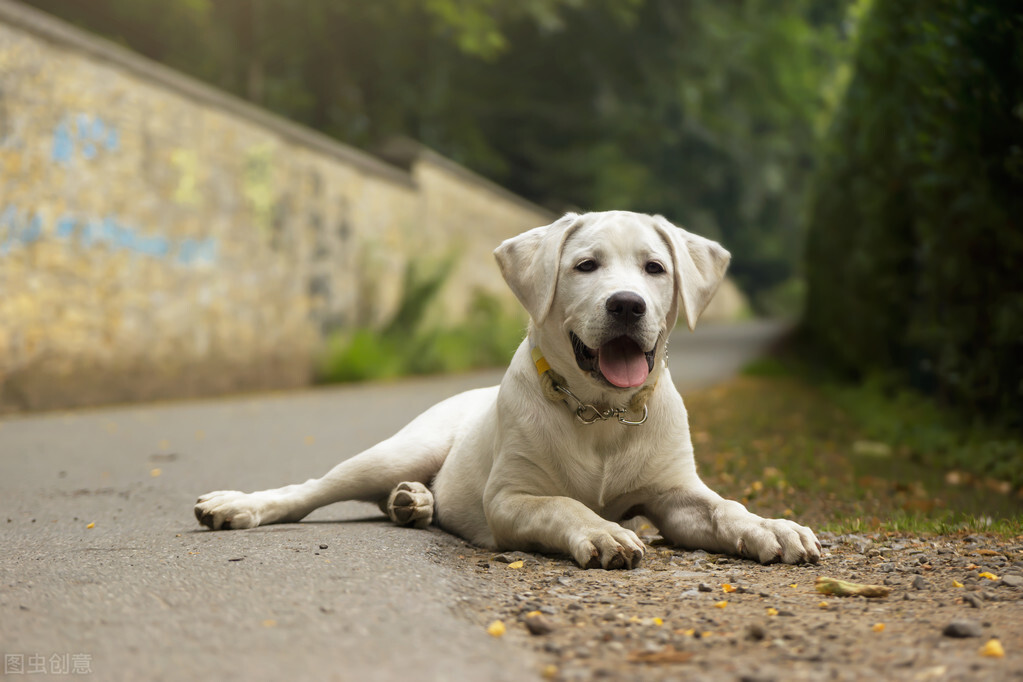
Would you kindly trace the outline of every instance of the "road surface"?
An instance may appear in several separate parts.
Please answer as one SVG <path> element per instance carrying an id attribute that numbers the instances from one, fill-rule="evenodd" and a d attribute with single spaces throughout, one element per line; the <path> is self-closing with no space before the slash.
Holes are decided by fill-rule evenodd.
<path id="1" fill-rule="evenodd" d="M 469 549 L 462 541 L 436 529 L 421 531 L 392 527 L 371 504 L 341 503 L 315 512 L 305 522 L 218 534 L 199 529 L 191 511 L 197 494 L 216 489 L 262 489 L 319 476 L 340 460 L 386 437 L 434 402 L 464 389 L 497 383 L 501 372 L 492 372 L 190 402 L 130 406 L 4 418 L 0 420 L 0 645 L 7 674 L 44 672 L 53 677 L 89 672 L 96 680 L 438 680 L 524 680 L 537 678 L 537 665 L 528 654 L 488 635 L 457 606 L 482 578 L 457 571 L 447 558 Z M 678 332 L 669 349 L 673 377 L 684 391 L 728 378 L 781 333 L 784 325 L 759 322 L 736 326 L 710 325 L 694 334 Z"/>

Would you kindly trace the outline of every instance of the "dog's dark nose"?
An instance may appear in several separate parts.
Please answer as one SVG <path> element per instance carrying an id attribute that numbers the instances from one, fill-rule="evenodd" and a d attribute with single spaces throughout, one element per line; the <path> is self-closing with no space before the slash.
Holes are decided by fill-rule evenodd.
<path id="1" fill-rule="evenodd" d="M 632 292 L 617 292 L 611 296 L 606 300 L 605 307 L 608 313 L 613 317 L 624 322 L 630 322 L 643 317 L 646 311 L 646 304 L 643 298 L 637 294 Z"/>

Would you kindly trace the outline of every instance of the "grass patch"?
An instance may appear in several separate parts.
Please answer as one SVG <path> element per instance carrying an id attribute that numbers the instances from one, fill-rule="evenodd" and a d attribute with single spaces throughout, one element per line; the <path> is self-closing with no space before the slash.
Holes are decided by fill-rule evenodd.
<path id="1" fill-rule="evenodd" d="M 429 269 L 413 265 L 408 271 L 401 305 L 390 323 L 380 330 L 363 329 L 336 332 L 328 335 L 317 366 L 317 380 L 322 383 L 382 380 L 408 375 L 457 372 L 506 364 L 525 335 L 525 318 L 507 312 L 497 299 L 481 292 L 476 295 L 465 319 L 457 327 L 443 328 L 424 324 L 426 314 L 451 271 L 452 260 Z"/>
<path id="2" fill-rule="evenodd" d="M 915 533 L 992 532 L 1013 535 L 1023 534 L 1023 504 L 1018 487 L 987 476 L 967 474 L 961 469 L 946 469 L 901 447 L 878 440 L 873 427 L 836 398 L 833 387 L 818 388 L 771 360 L 758 362 L 753 373 L 709 390 L 688 394 L 686 399 L 700 473 L 712 488 L 726 496 L 742 501 L 758 514 L 796 519 L 817 528 L 850 532 L 872 530 Z"/>

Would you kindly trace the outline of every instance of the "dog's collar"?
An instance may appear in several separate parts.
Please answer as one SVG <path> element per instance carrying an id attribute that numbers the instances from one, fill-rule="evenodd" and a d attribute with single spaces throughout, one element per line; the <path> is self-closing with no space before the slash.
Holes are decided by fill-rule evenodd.
<path id="1" fill-rule="evenodd" d="M 566 380 L 552 369 L 538 346 L 533 346 L 531 353 L 545 397 L 553 402 L 564 401 L 569 397 L 577 404 L 575 414 L 579 421 L 587 425 L 616 418 L 623 425 L 640 425 L 646 422 L 648 414 L 647 403 L 656 385 L 656 381 L 638 391 L 634 396 L 626 408 L 607 408 L 602 410 L 591 404 L 582 403 L 568 388 Z M 638 420 L 631 420 L 626 417 L 630 413 L 637 413 L 642 411 L 642 417 Z"/>

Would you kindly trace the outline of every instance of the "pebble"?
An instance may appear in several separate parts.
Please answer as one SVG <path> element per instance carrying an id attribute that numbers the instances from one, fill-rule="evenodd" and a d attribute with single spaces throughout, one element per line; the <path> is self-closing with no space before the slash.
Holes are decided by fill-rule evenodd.
<path id="1" fill-rule="evenodd" d="M 980 637 L 982 634 L 982 628 L 980 624 L 974 621 L 962 619 L 963 620 L 955 620 L 946 625 L 942 632 L 944 636 L 960 638 L 975 637 Z"/>
<path id="2" fill-rule="evenodd" d="M 698 591 L 708 593 L 713 592 L 713 588 L 709 585 L 705 583 L 700 583 L 698 586 Z"/>
<path id="3" fill-rule="evenodd" d="M 1023 576 L 1015 575 L 1002 575 L 1001 582 L 1002 584 L 1011 587 L 1018 587 L 1023 586 Z"/>
<path id="4" fill-rule="evenodd" d="M 493 557 L 494 562 L 509 564 L 520 560 L 526 563 L 538 563 L 536 558 L 528 554 L 521 552 L 510 552 L 499 554 Z"/>
<path id="5" fill-rule="evenodd" d="M 551 633 L 554 629 L 553 623 L 545 616 L 541 612 L 525 617 L 525 624 L 530 633 L 535 636 L 545 635 Z"/>
<path id="6" fill-rule="evenodd" d="M 917 590 L 927 590 L 932 587 L 930 583 L 925 579 L 921 575 L 914 578 L 912 583 L 912 587 Z"/>
<path id="7" fill-rule="evenodd" d="M 969 593 L 963 596 L 964 602 L 968 604 L 973 608 L 977 608 L 978 609 L 982 607 L 983 601 L 980 596 L 975 593 Z"/>

